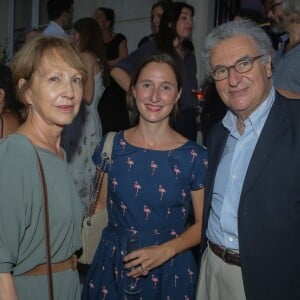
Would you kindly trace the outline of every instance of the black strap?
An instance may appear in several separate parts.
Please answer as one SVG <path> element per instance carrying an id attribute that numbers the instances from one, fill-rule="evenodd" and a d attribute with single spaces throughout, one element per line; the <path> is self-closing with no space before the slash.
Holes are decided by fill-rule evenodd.
<path id="1" fill-rule="evenodd" d="M 53 286 L 53 282 L 51 264 L 51 260 L 50 239 L 49 219 L 48 204 L 48 200 L 47 187 L 43 168 L 39 155 L 36 149 L 37 148 L 34 148 L 36 153 L 39 166 L 39 171 L 42 185 L 44 213 L 44 222 L 45 240 L 45 244 L 47 259 L 48 286 L 49 300 L 54 300 Z"/>

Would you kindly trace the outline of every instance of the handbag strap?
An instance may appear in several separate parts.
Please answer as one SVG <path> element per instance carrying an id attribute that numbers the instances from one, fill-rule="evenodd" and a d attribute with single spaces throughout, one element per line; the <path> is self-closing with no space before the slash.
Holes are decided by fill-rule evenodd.
<path id="1" fill-rule="evenodd" d="M 90 196 L 91 200 L 91 203 L 88 215 L 87 225 L 91 226 L 91 218 L 95 211 L 102 186 L 104 178 L 104 175 L 107 163 L 111 163 L 112 151 L 114 138 L 116 134 L 116 132 L 109 132 L 106 137 L 103 148 L 101 154 L 101 166 L 96 168 L 96 173 L 94 179 L 94 187 L 92 192 Z"/>
<path id="2" fill-rule="evenodd" d="M 109 132 L 107 135 L 105 140 L 103 149 L 101 155 L 102 159 L 106 159 L 110 164 L 111 162 L 112 151 L 114 138 L 116 134 L 116 132 Z"/>
<path id="3" fill-rule="evenodd" d="M 47 188 L 43 167 L 38 152 L 34 146 L 34 148 L 36 154 L 39 167 L 39 172 L 41 180 L 42 186 L 43 199 L 44 215 L 44 224 L 45 240 L 45 244 L 47 260 L 47 271 L 49 300 L 54 300 L 53 283 L 51 264 L 51 260 L 50 239 L 50 233 L 48 203 L 48 199 Z"/>

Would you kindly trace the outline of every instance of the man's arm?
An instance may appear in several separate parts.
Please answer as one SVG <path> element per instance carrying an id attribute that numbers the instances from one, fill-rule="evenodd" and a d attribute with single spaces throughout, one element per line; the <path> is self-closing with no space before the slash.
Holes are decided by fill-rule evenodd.
<path id="1" fill-rule="evenodd" d="M 300 94 L 298 93 L 293 92 L 285 89 L 280 88 L 276 88 L 276 89 L 278 92 L 279 93 L 285 97 L 291 99 L 300 99 Z"/>
<path id="2" fill-rule="evenodd" d="M 127 92 L 129 88 L 130 80 L 130 75 L 124 70 L 118 67 L 114 67 L 111 71 L 111 75 L 120 86 Z"/>

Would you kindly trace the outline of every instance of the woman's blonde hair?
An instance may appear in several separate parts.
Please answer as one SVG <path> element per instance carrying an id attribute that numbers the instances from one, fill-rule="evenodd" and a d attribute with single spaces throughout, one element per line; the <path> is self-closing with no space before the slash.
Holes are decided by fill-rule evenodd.
<path id="1" fill-rule="evenodd" d="M 68 40 L 62 38 L 56 37 L 41 36 L 36 38 L 31 42 L 25 45 L 17 52 L 12 61 L 11 65 L 12 77 L 16 92 L 19 101 L 28 106 L 24 98 L 26 90 L 31 86 L 33 75 L 38 68 L 44 55 L 49 56 L 54 59 L 60 57 L 70 66 L 79 72 L 82 76 L 83 84 L 87 81 L 87 68 L 78 51 Z M 24 79 L 26 83 L 21 86 L 18 85 L 20 79 Z"/>

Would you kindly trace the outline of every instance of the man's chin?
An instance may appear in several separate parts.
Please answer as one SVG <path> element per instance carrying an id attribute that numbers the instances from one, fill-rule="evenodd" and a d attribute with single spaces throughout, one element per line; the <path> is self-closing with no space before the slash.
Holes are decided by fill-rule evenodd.
<path id="1" fill-rule="evenodd" d="M 282 34 L 286 31 L 285 30 L 282 25 L 276 24 L 277 23 L 272 23 L 271 26 L 273 32 L 277 34 Z"/>

